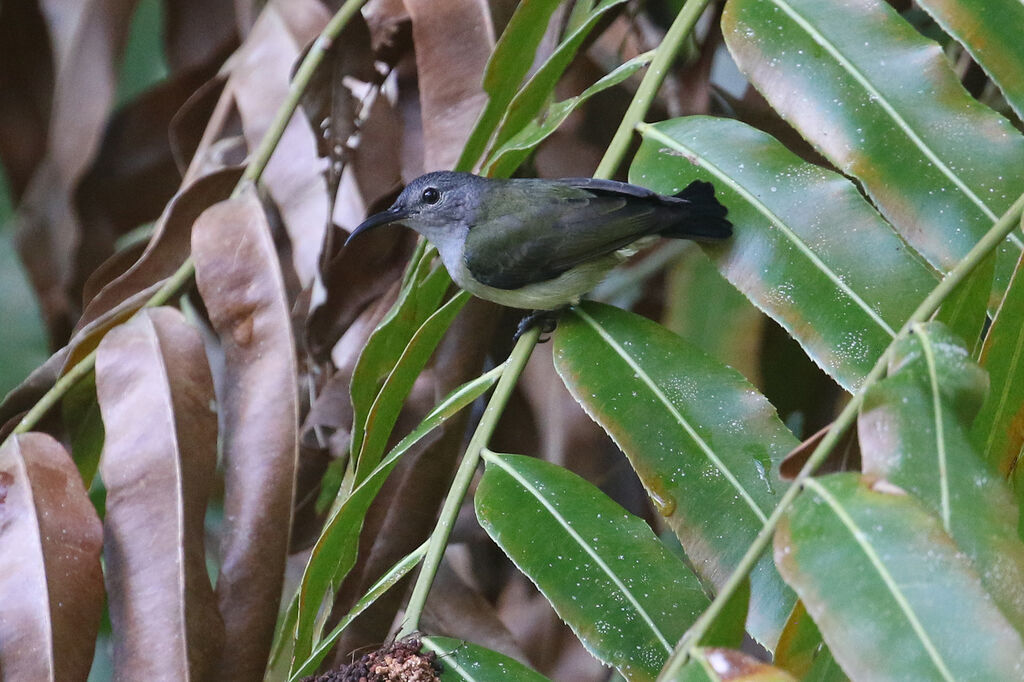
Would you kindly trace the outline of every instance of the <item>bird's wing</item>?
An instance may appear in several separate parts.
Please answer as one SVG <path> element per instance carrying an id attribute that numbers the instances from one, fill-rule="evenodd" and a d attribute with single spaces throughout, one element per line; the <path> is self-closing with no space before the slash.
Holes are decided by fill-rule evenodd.
<path id="1" fill-rule="evenodd" d="M 628 184 L 588 179 L 562 181 L 553 191 L 551 182 L 531 196 L 528 186 L 520 200 L 508 202 L 502 215 L 486 215 L 469 230 L 464 252 L 466 266 L 475 279 L 488 286 L 508 290 L 551 279 L 580 264 L 609 254 L 667 226 L 665 208 L 658 195 Z"/>

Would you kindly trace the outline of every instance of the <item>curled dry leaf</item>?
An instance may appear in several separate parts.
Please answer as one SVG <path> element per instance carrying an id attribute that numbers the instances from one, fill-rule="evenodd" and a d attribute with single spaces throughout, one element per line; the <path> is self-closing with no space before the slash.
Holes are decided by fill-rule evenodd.
<path id="1" fill-rule="evenodd" d="M 463 146 L 487 100 L 483 87 L 483 77 L 487 63 L 495 44 L 494 29 L 488 4 L 483 0 L 406 0 L 405 5 L 412 19 L 423 128 L 424 170 L 452 169 L 457 162 Z"/>
<path id="2" fill-rule="evenodd" d="M 225 54 L 217 62 L 179 73 L 151 88 L 116 112 L 108 123 L 97 155 L 79 183 L 75 195 L 75 205 L 82 223 L 83 240 L 77 258 L 77 276 L 83 279 L 113 253 L 115 239 L 140 225 L 156 220 L 181 183 L 181 177 L 173 156 L 168 137 L 168 128 L 172 118 L 193 92 L 214 75 Z"/>
<path id="3" fill-rule="evenodd" d="M 114 666 L 116 679 L 208 679 L 223 642 L 223 627 L 206 570 L 203 538 L 205 510 L 215 472 L 217 429 L 212 381 L 200 337 L 178 311 L 168 308 L 148 309 L 110 332 L 99 346 L 96 365 L 97 394 L 106 433 L 100 468 L 107 491 L 104 527 L 106 575 L 114 644 Z"/>
<path id="4" fill-rule="evenodd" d="M 47 133 L 47 150 L 29 182 L 19 206 L 18 249 L 41 304 L 41 308 L 53 345 L 58 346 L 68 338 L 78 306 L 73 288 L 75 255 L 81 243 L 80 225 L 73 201 L 76 186 L 96 151 L 116 89 L 117 63 L 135 3 L 131 0 L 89 0 L 69 5 L 58 0 L 42 0 L 41 5 L 53 49 L 54 91 Z"/>
<path id="5" fill-rule="evenodd" d="M 193 254 L 196 264 L 196 282 L 224 352 L 224 380 L 219 402 L 221 409 L 225 477 L 224 524 L 221 546 L 221 570 L 217 582 L 217 594 L 229 644 L 219 664 L 216 680 L 258 680 L 266 664 L 277 616 L 289 538 L 297 454 L 297 367 L 283 278 L 266 217 L 253 188 L 236 198 L 219 204 L 202 213 L 193 230 Z"/>
<path id="6" fill-rule="evenodd" d="M 0 449 L 0 602 L 4 616 L 0 617 L 0 664 L 4 679 L 49 681 L 84 680 L 88 677 L 103 604 L 103 579 L 101 567 L 102 526 L 75 466 L 61 444 L 46 434 L 31 433 L 11 438 Z"/>
<path id="7" fill-rule="evenodd" d="M 287 96 L 291 70 L 303 47 L 317 36 L 329 18 L 324 6 L 315 0 L 270 0 L 263 9 L 242 46 L 229 62 L 230 74 L 226 90 L 233 98 L 241 119 L 244 136 L 251 150 L 256 149 Z M 316 154 L 316 136 L 301 114 L 292 117 L 262 176 L 262 181 L 279 210 L 291 243 L 293 265 L 302 287 L 314 281 L 325 228 L 328 224 L 326 183 L 322 171 L 324 165 Z"/>

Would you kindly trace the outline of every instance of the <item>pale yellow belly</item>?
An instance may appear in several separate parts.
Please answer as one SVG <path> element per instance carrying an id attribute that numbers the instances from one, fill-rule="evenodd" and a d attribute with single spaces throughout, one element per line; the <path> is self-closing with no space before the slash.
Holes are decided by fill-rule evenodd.
<path id="1" fill-rule="evenodd" d="M 511 307 L 532 310 L 549 310 L 577 303 L 582 296 L 597 286 L 610 269 L 624 260 L 624 254 L 614 253 L 572 269 L 553 279 L 528 285 L 517 290 L 508 290 L 491 287 L 473 280 L 460 258 L 458 272 L 449 271 L 456 284 L 478 297 Z"/>

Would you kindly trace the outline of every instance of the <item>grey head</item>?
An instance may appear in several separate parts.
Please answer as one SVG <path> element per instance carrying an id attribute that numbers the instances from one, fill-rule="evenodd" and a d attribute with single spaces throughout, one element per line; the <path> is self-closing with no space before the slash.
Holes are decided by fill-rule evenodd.
<path id="1" fill-rule="evenodd" d="M 359 234 L 378 226 L 397 223 L 411 228 L 424 236 L 440 248 L 448 244 L 464 239 L 480 202 L 485 194 L 488 180 L 468 173 L 445 171 L 437 171 L 420 176 L 409 183 L 390 208 L 368 218 L 353 230 L 347 239 L 346 244 Z"/>

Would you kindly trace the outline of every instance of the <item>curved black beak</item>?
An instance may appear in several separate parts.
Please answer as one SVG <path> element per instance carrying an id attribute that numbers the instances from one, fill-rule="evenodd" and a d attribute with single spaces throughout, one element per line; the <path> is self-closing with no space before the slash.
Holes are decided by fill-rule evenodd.
<path id="1" fill-rule="evenodd" d="M 401 220 L 410 216 L 411 212 L 407 210 L 397 208 L 393 206 L 385 211 L 370 216 L 354 229 L 349 235 L 345 242 L 345 247 L 359 234 L 379 226 L 398 222 Z"/>

